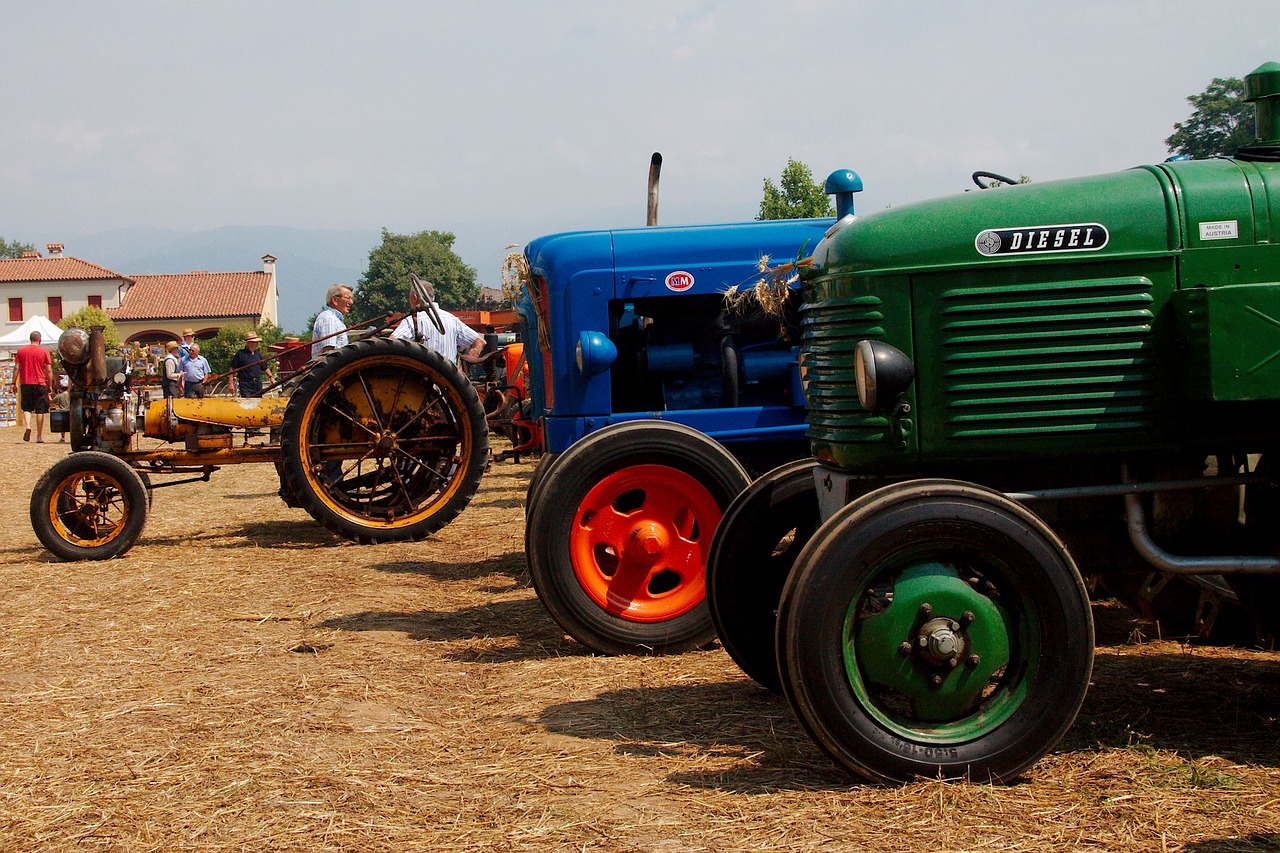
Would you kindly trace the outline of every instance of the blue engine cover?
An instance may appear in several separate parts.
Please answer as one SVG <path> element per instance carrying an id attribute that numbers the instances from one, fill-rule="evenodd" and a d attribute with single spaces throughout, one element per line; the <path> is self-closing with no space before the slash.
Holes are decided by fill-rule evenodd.
<path id="1" fill-rule="evenodd" d="M 587 433 L 611 423 L 642 418 L 658 418 L 687 424 L 727 443 L 804 438 L 804 402 L 794 387 L 794 353 L 777 320 L 746 310 L 728 311 L 722 294 L 731 287 L 749 288 L 760 278 L 759 263 L 766 256 L 774 265 L 808 255 L 833 222 L 831 218 L 560 233 L 533 240 L 525 249 L 534 282 L 515 303 L 528 358 L 534 414 L 544 419 L 546 451 L 560 452 Z M 608 369 L 589 377 L 578 365 L 578 343 L 582 332 L 605 334 L 617 347 L 617 361 Z"/>

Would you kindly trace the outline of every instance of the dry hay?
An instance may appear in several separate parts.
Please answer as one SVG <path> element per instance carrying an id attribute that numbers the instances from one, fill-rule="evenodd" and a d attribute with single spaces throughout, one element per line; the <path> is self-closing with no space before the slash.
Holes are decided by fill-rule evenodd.
<path id="1" fill-rule="evenodd" d="M 270 465 L 227 467 L 211 481 L 160 490 L 141 543 L 122 559 L 104 563 L 56 564 L 37 544 L 26 517 L 30 487 L 66 445 L 23 445 L 16 429 L 1 429 L 4 510 L 12 531 L 0 555 L 4 595 L 0 661 L 6 734 L 0 746 L 0 848 L 7 850 L 724 850 L 886 849 L 903 850 L 1275 850 L 1280 843 L 1280 654 L 1191 648 L 1168 642 L 1125 646 L 1129 625 L 1112 607 L 1099 609 L 1101 646 L 1085 710 L 1064 743 L 1013 786 L 921 782 L 896 789 L 862 785 L 838 772 L 798 729 L 784 701 L 756 687 L 719 650 L 661 659 L 591 657 L 554 627 L 530 589 L 522 551 L 523 497 L 532 462 L 495 464 L 472 506 L 444 532 L 423 543 L 361 547 L 342 542 L 278 500 Z"/>
<path id="2" fill-rule="evenodd" d="M 774 264 L 768 254 L 761 256 L 756 263 L 759 277 L 748 285 L 732 285 L 724 291 L 724 299 L 730 309 L 745 313 L 756 306 L 765 314 L 780 320 L 785 320 L 788 302 L 794 295 L 792 288 L 799 280 L 800 270 L 813 268 L 815 264 L 813 257 L 799 257 L 793 261 Z"/>

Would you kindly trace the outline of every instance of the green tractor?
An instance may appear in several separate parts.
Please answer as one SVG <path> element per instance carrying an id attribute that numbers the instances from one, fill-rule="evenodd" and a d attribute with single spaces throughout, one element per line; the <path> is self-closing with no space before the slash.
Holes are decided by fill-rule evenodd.
<path id="1" fill-rule="evenodd" d="M 1274 636 L 1280 629 L 1280 219 L 1280 64 L 1267 63 L 1246 78 L 1247 97 L 1257 105 L 1259 139 L 1230 158 L 1167 162 L 1094 177 L 990 188 L 855 217 L 851 194 L 837 194 L 838 221 L 817 247 L 803 283 L 801 364 L 813 458 L 783 466 L 758 479 L 728 507 L 713 540 L 706 575 L 712 616 L 726 649 L 748 674 L 785 694 L 804 728 L 844 768 L 874 781 L 897 782 L 925 776 L 1007 781 L 1041 758 L 1073 724 L 1091 679 L 1094 633 L 1085 573 L 1132 599 L 1147 576 L 1190 579 L 1221 587 L 1240 606 L 1240 630 Z"/>

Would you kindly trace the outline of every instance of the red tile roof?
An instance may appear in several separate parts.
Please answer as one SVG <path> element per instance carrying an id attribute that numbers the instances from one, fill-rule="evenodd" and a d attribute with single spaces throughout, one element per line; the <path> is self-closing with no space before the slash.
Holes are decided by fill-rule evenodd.
<path id="1" fill-rule="evenodd" d="M 265 307 L 272 276 L 264 272 L 237 272 L 219 273 L 193 272 L 184 274 L 138 275 L 131 277 L 134 282 L 124 297 L 122 305 L 107 312 L 113 321 L 221 317 L 245 317 L 257 322 Z"/>
<path id="2" fill-rule="evenodd" d="M 0 283 L 40 281 L 63 281 L 113 279 L 128 281 L 128 277 L 80 259 L 68 256 L 44 258 L 37 255 L 33 257 L 25 257 L 14 259 L 0 259 Z"/>

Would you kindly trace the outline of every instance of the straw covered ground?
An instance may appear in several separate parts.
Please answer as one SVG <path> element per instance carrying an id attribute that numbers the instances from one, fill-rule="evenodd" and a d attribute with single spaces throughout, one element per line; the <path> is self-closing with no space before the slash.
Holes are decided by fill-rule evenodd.
<path id="1" fill-rule="evenodd" d="M 142 540 L 125 558 L 103 563 L 58 564 L 37 544 L 27 516 L 31 486 L 67 445 L 22 443 L 18 429 L 0 429 L 4 540 L 0 550 L 0 703 L 0 850 L 579 850 L 1134 850 L 1255 851 L 1280 849 L 1280 653 L 1127 642 L 1131 627 L 1117 607 L 1099 604 L 1099 648 L 1093 685 L 1079 720 L 1064 742 L 1017 783 L 999 787 L 924 781 L 896 789 L 863 785 L 838 772 L 798 728 L 785 703 L 747 680 L 720 649 L 660 659 L 594 657 L 560 634 L 531 590 L 522 550 L 524 493 L 533 462 L 496 464 L 464 516 L 434 538 L 416 544 L 361 547 L 339 540 L 279 501 L 270 465 L 226 467 L 210 481 L 159 490 Z"/>

